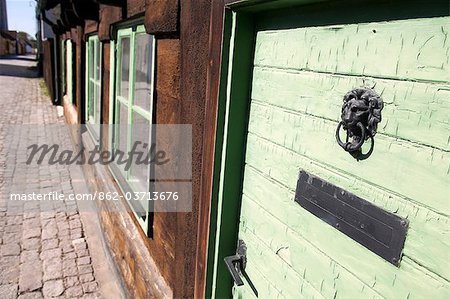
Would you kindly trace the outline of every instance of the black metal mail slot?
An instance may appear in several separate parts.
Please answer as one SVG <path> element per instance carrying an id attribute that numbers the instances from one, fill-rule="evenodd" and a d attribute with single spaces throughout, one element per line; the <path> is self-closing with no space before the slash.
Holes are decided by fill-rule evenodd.
<path id="1" fill-rule="evenodd" d="M 302 207 L 375 253 L 397 266 L 399 265 L 408 227 L 408 220 L 386 211 L 355 195 L 346 191 L 302 170 L 299 175 L 295 197 L 295 201 L 299 203 Z"/>

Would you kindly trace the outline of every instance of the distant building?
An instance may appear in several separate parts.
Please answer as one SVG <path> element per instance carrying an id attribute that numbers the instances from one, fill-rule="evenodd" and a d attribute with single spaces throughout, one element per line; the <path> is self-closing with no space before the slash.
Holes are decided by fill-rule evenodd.
<path id="1" fill-rule="evenodd" d="M 8 22 L 7 15 L 6 0 L 0 0 L 0 30 L 8 30 Z"/>
<path id="2" fill-rule="evenodd" d="M 29 53 L 32 53 L 33 50 L 27 36 L 25 36 L 19 32 L 10 30 L 0 30 L 0 55 L 21 55 Z"/>
<path id="3" fill-rule="evenodd" d="M 12 53 L 15 53 L 16 49 L 16 34 L 13 33 L 8 31 L 7 13 L 6 4 L 6 0 L 0 0 L 0 55 L 4 55 Z"/>
<path id="4" fill-rule="evenodd" d="M 0 30 L 0 55 L 5 55 L 16 54 L 17 48 L 17 31 Z"/>
<path id="5" fill-rule="evenodd" d="M 0 55 L 20 55 L 33 52 L 33 50 L 28 37 L 17 31 L 12 30 L 8 30 L 7 13 L 6 4 L 6 0 L 0 0 Z"/>

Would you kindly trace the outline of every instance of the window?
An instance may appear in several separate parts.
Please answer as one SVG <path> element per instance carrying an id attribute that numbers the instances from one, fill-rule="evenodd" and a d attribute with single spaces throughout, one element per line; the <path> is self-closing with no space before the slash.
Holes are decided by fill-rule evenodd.
<path id="1" fill-rule="evenodd" d="M 86 48 L 86 89 L 85 94 L 86 102 L 85 117 L 87 126 L 90 130 L 95 140 L 98 141 L 100 137 L 101 109 L 101 60 L 102 62 L 101 44 L 97 36 L 89 36 Z"/>
<path id="2" fill-rule="evenodd" d="M 154 36 L 145 33 L 144 26 L 138 26 L 134 29 L 130 28 L 119 30 L 117 34 L 115 69 L 115 78 L 114 105 L 112 114 L 114 127 L 111 137 L 111 144 L 115 152 L 119 151 L 127 153 L 135 146 L 138 151 L 147 152 L 152 139 L 151 126 L 154 122 L 153 113 L 153 88 L 155 41 Z M 150 165 L 133 163 L 128 170 L 122 165 L 112 164 L 113 172 L 125 192 L 133 191 L 143 192 L 150 191 Z M 149 201 L 128 201 L 135 213 L 139 222 L 146 233 L 151 234 L 150 230 L 152 226 Z"/>

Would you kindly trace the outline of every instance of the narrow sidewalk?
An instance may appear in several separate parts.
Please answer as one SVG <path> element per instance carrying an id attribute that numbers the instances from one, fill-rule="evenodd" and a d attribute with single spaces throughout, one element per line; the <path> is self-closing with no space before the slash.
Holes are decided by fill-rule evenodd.
<path id="1" fill-rule="evenodd" d="M 35 77 L 35 62 L 24 57 L 17 57 L 13 59 L 0 59 L 0 293 L 1 299 L 49 298 L 121 298 L 120 285 L 102 242 L 102 236 L 96 219 L 88 220 L 90 216 L 83 216 L 76 201 L 53 201 L 43 200 L 15 201 L 9 199 L 12 193 L 30 194 L 35 193 L 47 194 L 53 192 L 66 195 L 75 193 L 73 172 L 65 165 L 43 163 L 39 165 L 25 165 L 27 154 L 24 134 L 35 134 L 33 128 L 42 128 L 37 137 L 43 143 L 54 144 L 56 139 L 59 143 L 70 143 L 70 138 L 63 131 L 45 129 L 49 125 L 64 127 L 65 122 L 63 117 L 58 117 L 56 107 L 52 105 L 49 98 L 41 87 L 43 80 Z M 20 126 L 22 134 L 15 133 L 11 126 Z M 78 182 L 82 176 L 81 170 L 76 174 Z"/>

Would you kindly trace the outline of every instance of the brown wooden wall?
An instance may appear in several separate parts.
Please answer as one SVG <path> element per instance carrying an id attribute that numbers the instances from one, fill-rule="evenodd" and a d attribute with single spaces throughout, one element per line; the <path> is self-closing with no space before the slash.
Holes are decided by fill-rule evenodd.
<path id="1" fill-rule="evenodd" d="M 155 34 L 157 41 L 155 86 L 156 118 L 158 124 L 171 124 L 184 123 L 193 124 L 193 170 L 193 213 L 154 213 L 154 235 L 152 240 L 144 236 L 135 221 L 130 222 L 133 227 L 122 225 L 117 214 L 111 213 L 102 214 L 103 223 L 106 233 L 111 235 L 111 247 L 116 257 L 116 261 L 123 274 L 125 284 L 131 289 L 135 289 L 134 295 L 145 294 L 145 290 L 140 290 L 139 286 L 149 289 L 144 280 L 138 274 L 143 276 L 153 270 L 144 263 L 137 263 L 133 260 L 141 260 L 141 249 L 122 238 L 137 229 L 145 243 L 147 249 L 164 279 L 173 291 L 173 296 L 177 298 L 191 298 L 194 294 L 195 257 L 197 238 L 197 211 L 200 200 L 199 195 L 201 168 L 201 160 L 206 79 L 210 1 L 183 1 L 180 6 L 179 0 L 161 1 L 148 1 L 147 6 L 143 6 L 141 1 L 128 1 L 126 16 L 130 17 L 145 14 L 145 23 L 148 33 Z M 109 39 L 110 25 L 119 21 L 126 20 L 123 10 L 111 6 L 101 5 L 100 10 L 99 35 L 104 44 L 103 61 L 103 122 L 107 122 L 109 115 L 109 51 Z M 129 258 L 120 253 L 130 251 Z M 108 140 L 105 133 L 102 140 Z M 134 275 L 128 274 L 134 271 Z"/>
<path id="2" fill-rule="evenodd" d="M 54 80 L 53 71 L 54 59 L 53 46 L 53 42 L 52 38 L 47 40 L 43 41 L 43 74 L 44 78 L 50 97 L 53 102 L 54 99 Z"/>
<path id="3" fill-rule="evenodd" d="M 61 38 L 70 38 L 75 42 L 76 56 L 76 85 L 75 92 L 78 123 L 83 123 L 85 101 L 84 92 L 85 44 L 88 34 L 97 32 L 103 45 L 102 86 L 102 123 L 109 123 L 109 107 L 110 69 L 111 25 L 142 16 L 147 32 L 156 36 L 156 59 L 155 90 L 156 120 L 157 124 L 192 124 L 193 141 L 192 158 L 192 184 L 193 204 L 191 213 L 154 213 L 153 239 L 146 237 L 125 202 L 116 203 L 129 212 L 124 213 L 110 212 L 113 208 L 109 202 L 99 203 L 101 223 L 114 260 L 131 297 L 136 298 L 170 297 L 179 298 L 194 298 L 197 247 L 198 209 L 203 201 L 209 201 L 209 196 L 200 197 L 202 166 L 203 139 L 208 59 L 210 14 L 211 0 L 127 0 L 124 7 L 101 4 L 99 8 L 99 21 L 86 20 L 83 27 L 74 25 L 69 34 L 64 34 Z M 84 168 L 91 190 L 105 191 L 109 188 L 118 188 L 113 182 L 105 184 L 104 175 L 112 182 L 112 176 L 103 169 L 88 166 Z M 102 144 L 105 149 L 108 142 L 108 133 L 105 129 L 102 133 Z M 207 240 L 207 234 L 200 237 Z"/>

